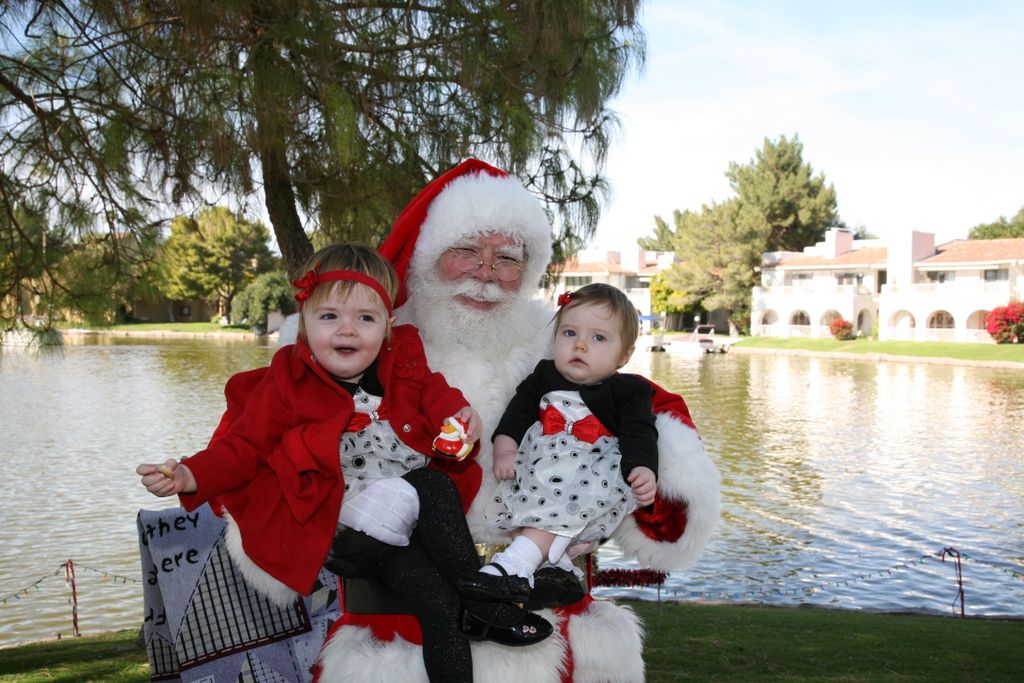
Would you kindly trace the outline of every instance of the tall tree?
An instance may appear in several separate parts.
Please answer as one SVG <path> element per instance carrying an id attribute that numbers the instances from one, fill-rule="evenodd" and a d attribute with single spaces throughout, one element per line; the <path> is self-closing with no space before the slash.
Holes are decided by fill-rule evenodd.
<path id="1" fill-rule="evenodd" d="M 814 175 L 811 165 L 803 160 L 803 146 L 797 135 L 791 140 L 782 135 L 776 143 L 765 137 L 763 146 L 747 164 L 730 163 L 729 169 L 725 174 L 742 205 L 744 220 L 749 221 L 752 227 L 766 234 L 766 250 L 783 250 L 798 251 L 822 239 L 827 229 L 837 221 L 836 194 L 832 184 L 827 185 L 823 174 Z"/>
<path id="2" fill-rule="evenodd" d="M 653 236 L 638 238 L 637 243 L 640 248 L 653 251 L 675 251 L 675 234 L 664 219 L 659 216 L 654 216 L 655 226 Z"/>
<path id="3" fill-rule="evenodd" d="M 975 225 L 968 233 L 968 239 L 984 239 L 1017 238 L 1024 237 L 1024 206 L 1013 217 L 1008 220 L 1005 216 L 1001 216 L 998 220 L 992 223 Z"/>
<path id="4" fill-rule="evenodd" d="M 745 219 L 742 202 L 736 197 L 724 202 L 705 205 L 700 213 L 675 211 L 677 253 L 681 260 L 666 273 L 666 283 L 674 292 L 668 300 L 680 308 L 699 304 L 707 310 L 727 309 L 733 331 L 748 329 L 751 289 L 756 283 L 755 265 L 759 264 L 765 238 L 758 223 Z"/>
<path id="5" fill-rule="evenodd" d="M 272 256 L 268 247 L 269 231 L 260 223 L 251 221 L 222 207 L 213 207 L 199 213 L 196 218 L 180 216 L 171 221 L 171 234 L 162 249 L 164 278 L 160 286 L 164 294 L 173 299 L 217 299 L 219 315 L 229 318 L 234 297 L 259 275 L 272 267 Z"/>
<path id="6" fill-rule="evenodd" d="M 593 233 L 606 185 L 601 173 L 616 119 L 607 107 L 631 67 L 643 60 L 643 36 L 638 25 L 639 0 L 392 0 L 370 3 L 329 0 L 230 0 L 198 3 L 187 0 L 86 0 L 60 2 L 13 0 L 0 8 L 0 208 L 9 214 L 32 190 L 45 190 L 48 208 L 74 236 L 91 230 L 124 231 L 165 218 L 185 204 L 227 195 L 243 208 L 262 197 L 288 269 L 293 270 L 313 249 L 313 241 L 350 240 L 376 243 L 410 197 L 432 178 L 471 154 L 491 160 L 524 180 L 558 215 L 554 238 L 559 254 Z M 14 226 L 4 238 L 21 241 L 23 231 Z"/>
<path id="7" fill-rule="evenodd" d="M 731 164 L 727 173 L 736 196 L 722 202 L 703 207 L 701 213 L 674 211 L 676 251 L 680 262 L 674 265 L 665 280 L 676 292 L 668 299 L 678 305 L 700 304 L 707 310 L 722 308 L 728 310 L 731 326 L 736 330 L 748 329 L 751 289 L 757 282 L 757 268 L 764 252 L 779 250 L 798 251 L 822 239 L 828 227 L 838 222 L 835 191 L 820 174 L 815 176 L 810 165 L 802 160 L 802 145 L 796 137 L 791 141 L 782 135 L 777 143 L 766 139 L 764 145 L 747 165 Z"/>

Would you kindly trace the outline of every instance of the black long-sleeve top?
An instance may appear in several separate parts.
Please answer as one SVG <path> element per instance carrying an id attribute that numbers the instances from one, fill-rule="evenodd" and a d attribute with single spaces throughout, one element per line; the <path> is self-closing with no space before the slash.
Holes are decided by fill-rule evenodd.
<path id="1" fill-rule="evenodd" d="M 541 360 L 530 375 L 519 384 L 494 433 L 507 435 L 520 444 L 526 432 L 538 419 L 540 400 L 546 393 L 558 390 L 577 391 L 587 407 L 604 426 L 618 439 L 621 456 L 621 470 L 625 480 L 636 466 L 646 466 L 657 475 L 658 469 L 657 431 L 652 405 L 653 387 L 642 376 L 617 373 L 598 385 L 579 385 L 568 380 L 559 373 L 552 360 Z"/>

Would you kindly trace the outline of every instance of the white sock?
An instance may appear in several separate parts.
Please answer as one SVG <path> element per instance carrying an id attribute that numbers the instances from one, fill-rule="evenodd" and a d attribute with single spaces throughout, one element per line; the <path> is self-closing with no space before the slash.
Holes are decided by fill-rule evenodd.
<path id="1" fill-rule="evenodd" d="M 556 567 L 565 571 L 574 572 L 575 566 L 570 559 L 567 554 L 563 554 L 556 562 L 551 562 L 552 566 Z"/>
<path id="2" fill-rule="evenodd" d="M 563 555 L 571 542 L 571 538 L 556 535 L 549 549 L 547 560 L 553 564 L 556 564 Z"/>
<path id="3" fill-rule="evenodd" d="M 527 579 L 532 587 L 534 570 L 539 566 L 543 558 L 541 550 L 530 538 L 520 535 L 504 550 L 494 555 L 489 565 L 485 565 L 481 570 L 486 573 L 500 575 L 500 571 L 491 565 L 500 565 L 509 575 L 517 575 Z"/>

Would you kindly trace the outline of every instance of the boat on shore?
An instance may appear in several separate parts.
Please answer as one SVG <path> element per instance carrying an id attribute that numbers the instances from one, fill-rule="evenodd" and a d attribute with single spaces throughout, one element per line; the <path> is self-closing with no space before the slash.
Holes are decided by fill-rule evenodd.
<path id="1" fill-rule="evenodd" d="M 702 355 L 712 353 L 726 353 L 731 345 L 739 341 L 739 337 L 724 337 L 716 336 L 714 325 L 698 325 L 690 334 L 679 335 L 666 339 L 663 345 L 663 349 L 669 352 L 690 355 Z"/>

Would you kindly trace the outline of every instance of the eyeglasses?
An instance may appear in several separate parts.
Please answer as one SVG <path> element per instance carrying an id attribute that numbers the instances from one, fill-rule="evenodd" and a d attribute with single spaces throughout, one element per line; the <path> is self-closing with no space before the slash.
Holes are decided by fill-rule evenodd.
<path id="1" fill-rule="evenodd" d="M 474 273 L 482 266 L 489 266 L 497 279 L 501 282 L 507 283 L 517 281 L 522 275 L 523 265 L 520 261 L 507 257 L 499 257 L 492 263 L 485 263 L 475 250 L 463 248 L 451 248 L 446 251 L 454 267 L 464 274 Z"/>

